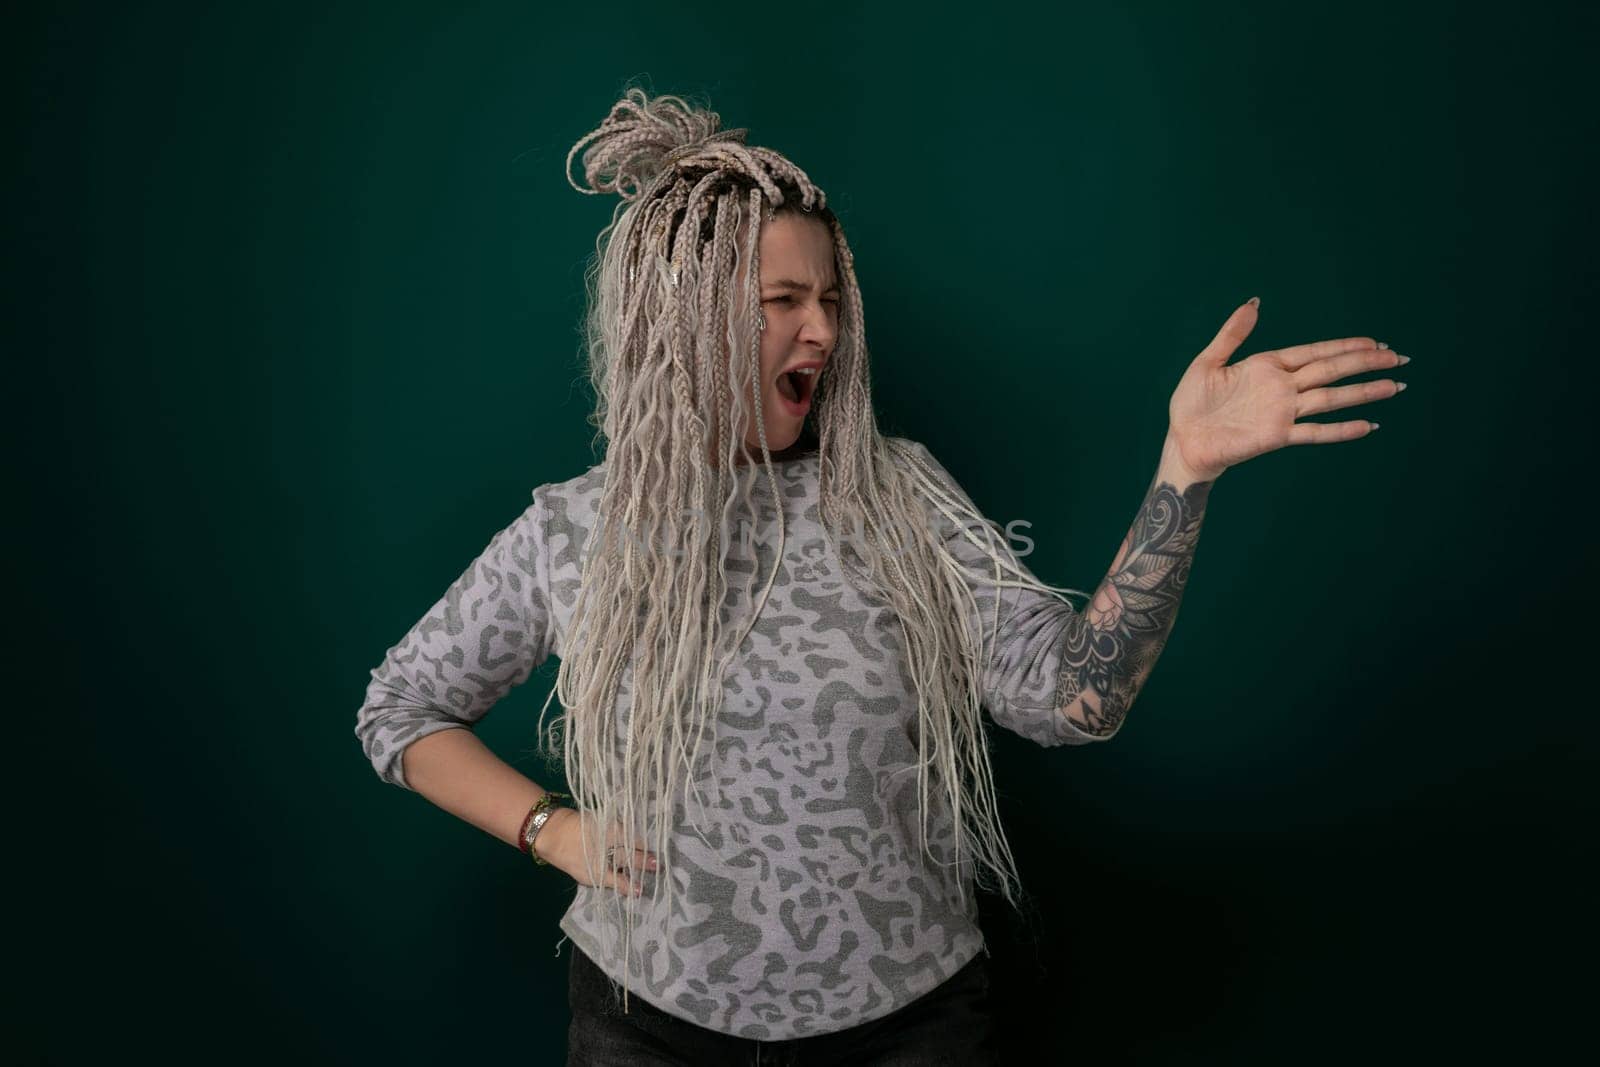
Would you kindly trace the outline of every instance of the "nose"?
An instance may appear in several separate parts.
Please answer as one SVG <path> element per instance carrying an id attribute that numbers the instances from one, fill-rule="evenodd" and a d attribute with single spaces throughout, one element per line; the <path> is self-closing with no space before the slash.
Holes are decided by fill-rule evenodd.
<path id="1" fill-rule="evenodd" d="M 819 302 L 807 306 L 806 312 L 798 338 L 803 343 L 812 345 L 825 355 L 831 351 L 836 341 L 837 332 L 831 320 L 831 314 L 826 304 Z"/>

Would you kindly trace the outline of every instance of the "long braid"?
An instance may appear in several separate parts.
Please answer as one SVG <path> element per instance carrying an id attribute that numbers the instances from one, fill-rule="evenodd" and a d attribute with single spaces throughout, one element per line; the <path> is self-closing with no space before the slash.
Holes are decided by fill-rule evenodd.
<path id="1" fill-rule="evenodd" d="M 893 608 L 906 684 L 918 693 L 918 783 L 923 853 L 935 863 L 992 872 L 1009 903 L 1020 880 L 999 822 L 981 715 L 981 676 L 990 655 L 983 626 L 974 635 L 966 621 L 979 615 L 969 573 L 927 522 L 926 501 L 967 531 L 964 536 L 994 562 L 994 623 L 1002 587 L 1088 595 L 1033 581 L 963 493 L 880 433 L 874 416 L 861 291 L 842 226 L 809 176 L 778 152 L 744 143 L 746 130 L 723 130 L 717 113 L 632 88 L 567 155 L 568 181 L 586 195 L 614 192 L 621 198 L 585 275 L 590 297 L 584 339 L 596 407 L 589 421 L 606 441 L 605 476 L 560 671 L 540 723 L 558 695 L 565 710 L 548 728 L 546 753 L 561 752 L 575 805 L 585 814 L 587 883 L 600 885 L 606 845 L 642 843 L 663 861 L 650 902 L 674 915 L 673 841 L 681 783 L 686 828 L 702 835 L 700 787 L 718 788 L 699 757 L 724 699 L 723 681 L 761 613 L 783 560 L 786 522 L 764 422 L 760 353 L 759 239 L 764 210 L 815 217 L 830 228 L 842 298 L 837 345 L 813 388 L 812 411 L 819 442 L 821 522 L 852 584 Z M 764 512 L 755 490 L 764 474 L 763 499 L 776 505 L 777 547 L 765 584 L 757 596 L 755 568 L 748 569 L 738 597 L 729 596 L 729 533 Z M 620 927 L 624 1006 L 631 979 L 646 973 L 630 942 L 639 918 L 634 897 L 614 892 L 595 895 Z M 937 856 L 927 826 L 935 794 L 954 820 L 954 858 Z M 617 704 L 631 669 L 631 702 L 625 725 Z M 761 463 L 750 462 L 743 430 L 754 427 Z M 571 162 L 582 149 L 585 186 L 572 181 Z"/>

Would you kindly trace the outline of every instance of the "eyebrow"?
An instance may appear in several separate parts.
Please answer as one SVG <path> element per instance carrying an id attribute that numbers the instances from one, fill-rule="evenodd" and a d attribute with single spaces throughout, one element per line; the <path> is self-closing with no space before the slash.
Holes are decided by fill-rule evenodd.
<path id="1" fill-rule="evenodd" d="M 784 289 L 804 291 L 809 291 L 810 286 L 802 282 L 785 278 L 763 283 L 762 289 Z M 825 292 L 838 290 L 840 285 L 836 282 L 821 290 Z"/>

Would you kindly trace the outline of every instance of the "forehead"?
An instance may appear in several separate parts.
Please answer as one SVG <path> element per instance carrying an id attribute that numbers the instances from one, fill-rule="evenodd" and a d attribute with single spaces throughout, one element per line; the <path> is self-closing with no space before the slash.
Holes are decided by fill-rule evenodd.
<path id="1" fill-rule="evenodd" d="M 759 240 L 760 273 L 763 281 L 784 278 L 804 281 L 826 288 L 837 286 L 832 235 L 827 226 L 819 219 L 789 215 L 784 215 L 763 224 Z"/>

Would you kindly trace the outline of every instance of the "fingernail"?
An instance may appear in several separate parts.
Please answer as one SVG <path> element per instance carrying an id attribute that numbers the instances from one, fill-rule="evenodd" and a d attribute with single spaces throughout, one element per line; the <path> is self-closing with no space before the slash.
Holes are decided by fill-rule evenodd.
<path id="1" fill-rule="evenodd" d="M 1389 347 L 1386 342 L 1381 342 L 1381 341 L 1377 343 L 1376 347 L 1381 350 L 1390 348 Z"/>
<path id="2" fill-rule="evenodd" d="M 1371 422 L 1370 425 L 1371 430 L 1375 431 L 1380 427 L 1380 423 L 1376 422 Z"/>
<path id="3" fill-rule="evenodd" d="M 1397 383 L 1397 392 L 1404 391 L 1407 387 L 1407 382 L 1401 381 Z"/>
<path id="4" fill-rule="evenodd" d="M 1397 354 L 1397 365 L 1403 365 L 1411 361 L 1411 357 Z"/>
<path id="5" fill-rule="evenodd" d="M 1260 300 L 1259 296 L 1254 296 L 1249 299 L 1248 303 L 1249 303 L 1257 307 L 1260 305 Z"/>

